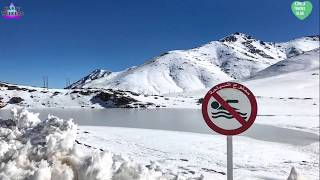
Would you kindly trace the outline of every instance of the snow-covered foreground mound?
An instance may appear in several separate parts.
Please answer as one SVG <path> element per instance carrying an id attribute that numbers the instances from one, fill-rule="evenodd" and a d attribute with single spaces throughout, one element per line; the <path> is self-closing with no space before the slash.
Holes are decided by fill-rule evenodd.
<path id="1" fill-rule="evenodd" d="M 133 163 L 121 157 L 105 151 L 86 147 L 76 144 L 77 129 L 77 125 L 70 120 L 67 121 L 50 115 L 47 120 L 41 121 L 38 117 L 39 114 L 32 113 L 25 110 L 19 111 L 13 108 L 13 120 L 0 121 L 0 179 L 3 180 L 97 180 L 121 180 L 174 179 L 185 179 L 174 175 L 164 175 L 161 171 L 154 170 L 151 165 L 147 168 Z"/>

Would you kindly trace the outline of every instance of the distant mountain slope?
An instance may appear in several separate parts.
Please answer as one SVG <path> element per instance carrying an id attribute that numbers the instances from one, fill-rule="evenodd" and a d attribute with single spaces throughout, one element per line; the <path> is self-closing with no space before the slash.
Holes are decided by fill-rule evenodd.
<path id="1" fill-rule="evenodd" d="M 69 89 L 71 87 L 79 87 L 83 85 L 91 82 L 95 80 L 101 80 L 101 79 L 105 80 L 105 81 L 110 79 L 116 75 L 119 74 L 110 71 L 99 69 L 97 69 L 93 71 L 88 75 L 86 76 L 74 83 L 69 87 L 66 88 Z"/>
<path id="2" fill-rule="evenodd" d="M 295 72 L 300 71 L 306 71 L 315 70 L 319 69 L 319 56 L 320 52 L 319 47 L 318 49 L 312 50 L 299 55 L 295 56 L 292 57 L 274 64 L 267 68 L 257 73 L 249 79 L 255 79 L 269 77 L 287 73 Z"/>
<path id="3" fill-rule="evenodd" d="M 298 55 L 304 52 L 319 48 L 319 35 L 316 36 L 308 36 L 300 38 L 295 39 L 288 42 L 281 43 L 277 43 L 276 46 L 282 51 L 286 53 L 287 58 Z"/>
<path id="4" fill-rule="evenodd" d="M 184 92 L 192 91 L 207 88 L 217 83 L 236 79 L 240 79 L 251 76 L 260 71 L 274 64 L 287 58 L 319 47 L 319 36 L 305 37 L 290 41 L 287 43 L 270 43 L 255 39 L 251 36 L 240 33 L 235 33 L 217 41 L 213 41 L 199 47 L 188 50 L 180 50 L 170 51 L 152 59 L 139 66 L 130 68 L 120 72 L 109 72 L 102 70 L 97 70 L 66 88 L 98 88 L 127 90 L 147 94 L 158 94 Z"/>
<path id="5" fill-rule="evenodd" d="M 319 47 L 318 49 L 310 51 L 300 55 L 289 58 L 283 61 L 277 63 L 259 72 L 254 76 L 248 79 L 244 82 L 256 95 L 263 96 L 289 98 L 304 98 L 306 99 L 319 98 Z M 318 100 L 314 100 L 313 105 L 317 105 Z"/>

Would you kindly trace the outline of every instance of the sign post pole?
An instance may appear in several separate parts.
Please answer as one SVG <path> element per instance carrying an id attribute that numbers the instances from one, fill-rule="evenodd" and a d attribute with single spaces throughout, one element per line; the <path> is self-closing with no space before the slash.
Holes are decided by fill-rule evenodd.
<path id="1" fill-rule="evenodd" d="M 227 136 L 227 180 L 233 180 L 233 147 L 232 136 Z"/>

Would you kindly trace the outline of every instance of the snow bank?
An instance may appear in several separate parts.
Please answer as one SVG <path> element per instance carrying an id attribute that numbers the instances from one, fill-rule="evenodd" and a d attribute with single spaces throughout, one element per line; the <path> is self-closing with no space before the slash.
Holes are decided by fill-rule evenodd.
<path id="1" fill-rule="evenodd" d="M 38 118 L 38 114 L 30 112 L 26 110 L 21 110 L 13 109 L 12 114 L 13 120 L 0 121 L 0 180 L 20 180 L 24 179 L 37 180 L 157 180 L 165 180 L 170 179 L 181 180 L 186 178 L 176 175 L 172 175 L 164 173 L 152 166 L 145 167 L 134 163 L 121 157 L 108 152 L 89 149 L 75 143 L 77 132 L 77 125 L 71 120 L 64 120 L 54 116 L 49 116 L 46 120 L 42 121 Z"/>
<path id="2" fill-rule="evenodd" d="M 298 173 L 295 167 L 292 167 L 290 174 L 287 180 L 305 180 L 305 179 L 302 175 Z"/>

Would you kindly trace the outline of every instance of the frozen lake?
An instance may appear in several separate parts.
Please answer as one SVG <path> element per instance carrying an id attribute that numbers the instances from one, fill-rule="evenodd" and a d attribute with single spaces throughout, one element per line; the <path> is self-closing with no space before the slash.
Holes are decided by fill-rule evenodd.
<path id="1" fill-rule="evenodd" d="M 49 109 L 32 109 L 29 111 L 40 112 L 40 119 L 45 119 L 49 114 L 57 116 L 64 119 L 72 119 L 81 126 L 102 126 L 121 127 L 164 130 L 211 134 L 215 134 L 207 126 L 204 121 L 200 110 L 194 109 L 114 109 L 100 109 L 102 110 L 94 109 L 61 109 L 51 108 Z M 320 137 L 316 134 L 302 131 L 283 128 L 264 124 L 259 124 L 259 118 L 269 118 L 258 116 L 256 122 L 249 130 L 241 135 L 249 137 L 259 140 L 274 142 L 285 143 L 295 145 L 307 145 L 318 141 Z M 0 110 L 0 117 L 3 119 L 7 119 L 11 118 L 10 111 L 8 110 Z"/>

